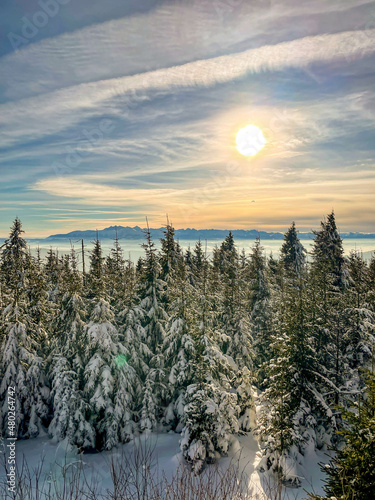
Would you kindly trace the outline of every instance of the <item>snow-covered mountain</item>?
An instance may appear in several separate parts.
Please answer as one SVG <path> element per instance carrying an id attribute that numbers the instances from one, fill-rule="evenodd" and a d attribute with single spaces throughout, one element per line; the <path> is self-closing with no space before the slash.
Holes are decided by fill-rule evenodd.
<path id="1" fill-rule="evenodd" d="M 78 230 L 63 234 L 50 235 L 47 239 L 51 240 L 62 239 L 95 239 L 97 234 L 100 239 L 113 239 L 116 237 L 123 239 L 140 239 L 144 238 L 144 229 L 138 226 L 131 227 L 129 226 L 120 226 L 116 225 L 100 230 Z M 230 229 L 201 229 L 187 228 L 185 229 L 175 229 L 175 235 L 177 239 L 189 240 L 224 239 L 229 233 Z M 261 239 L 268 240 L 274 239 L 279 240 L 283 239 L 283 233 L 260 231 L 253 229 L 250 230 L 238 229 L 231 231 L 235 239 L 254 239 L 259 236 Z M 341 238 L 375 238 L 375 234 L 371 234 L 354 232 L 341 233 Z M 151 228 L 150 231 L 152 237 L 157 239 L 163 236 L 163 227 L 159 228 Z M 300 239 L 310 239 L 314 236 L 312 232 L 306 233 L 299 233 Z"/>

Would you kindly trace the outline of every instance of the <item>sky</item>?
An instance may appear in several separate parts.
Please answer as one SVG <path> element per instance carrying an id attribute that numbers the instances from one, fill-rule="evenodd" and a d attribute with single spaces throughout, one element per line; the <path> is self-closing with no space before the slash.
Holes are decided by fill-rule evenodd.
<path id="1" fill-rule="evenodd" d="M 145 226 L 146 215 L 152 228 L 166 225 L 166 213 L 175 227 L 236 229 L 285 230 L 294 219 L 301 232 L 317 228 L 321 219 L 334 208 L 340 231 L 375 232 L 375 126 L 375 2 L 363 0 L 183 0 L 177 1 L 133 0 L 1 0 L 0 15 L 0 236 L 6 235 L 14 217 L 20 217 L 29 238 L 82 229 L 99 229 L 113 225 Z M 254 157 L 243 157 L 236 148 L 236 132 L 250 123 L 262 129 L 267 145 Z"/>

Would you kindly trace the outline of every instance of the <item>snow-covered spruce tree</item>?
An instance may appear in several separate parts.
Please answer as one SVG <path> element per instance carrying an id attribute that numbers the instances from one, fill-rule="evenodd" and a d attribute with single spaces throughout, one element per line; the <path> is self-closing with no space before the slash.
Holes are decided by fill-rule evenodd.
<path id="1" fill-rule="evenodd" d="M 51 382 L 53 417 L 48 429 L 49 434 L 56 442 L 68 438 L 69 443 L 76 446 L 80 449 L 95 448 L 95 430 L 90 421 L 90 406 L 85 399 L 83 391 L 84 383 L 84 368 L 85 348 L 84 327 L 87 314 L 85 301 L 82 297 L 82 280 L 77 268 L 76 254 L 72 250 L 71 259 L 70 274 L 65 273 L 66 279 L 64 286 L 65 292 L 61 302 L 61 307 L 53 326 L 53 336 L 51 352 L 49 359 L 49 370 Z"/>
<path id="2" fill-rule="evenodd" d="M 184 259 L 186 266 L 187 271 L 189 276 L 190 282 L 192 285 L 193 283 L 193 253 L 191 249 L 190 244 L 184 254 Z"/>
<path id="3" fill-rule="evenodd" d="M 167 328 L 167 334 L 163 344 L 166 367 L 167 384 L 168 390 L 166 394 L 171 396 L 166 408 L 165 419 L 167 423 L 180 430 L 184 417 L 185 398 L 187 386 L 193 383 L 195 374 L 196 344 L 194 336 L 200 317 L 201 292 L 203 285 L 203 280 L 207 278 L 207 264 L 200 239 L 196 244 L 193 251 L 189 249 L 185 255 L 185 260 L 178 258 L 176 267 L 171 283 L 170 316 Z"/>
<path id="4" fill-rule="evenodd" d="M 17 217 L 12 225 L 10 235 L 1 248 L 2 248 L 1 259 L 1 275 L 2 273 L 4 283 L 8 290 L 10 300 L 13 300 L 13 303 L 18 303 L 19 297 L 25 293 L 25 273 L 26 263 L 29 258 L 27 251 L 27 245 L 26 241 L 22 236 L 24 232 L 22 228 L 22 223 Z"/>
<path id="5" fill-rule="evenodd" d="M 129 353 L 125 346 L 120 342 L 118 332 L 114 324 L 114 315 L 110 305 L 105 297 L 105 278 L 103 272 L 103 257 L 100 243 L 98 239 L 90 256 L 91 265 L 87 280 L 91 287 L 89 294 L 93 303 L 89 321 L 84 327 L 84 378 L 83 395 L 90 408 L 89 422 L 95 430 L 96 434 L 95 448 L 100 449 L 110 449 L 120 442 L 126 442 L 133 433 L 133 390 L 134 370 L 127 362 Z"/>
<path id="6" fill-rule="evenodd" d="M 205 258 L 202 263 L 202 273 L 198 289 L 198 300 L 196 309 L 197 317 L 196 325 L 192 332 L 194 340 L 194 356 L 193 360 L 194 376 L 194 383 L 188 386 L 186 391 L 181 449 L 186 460 L 192 463 L 193 469 L 196 473 L 200 473 L 206 462 L 211 462 L 228 452 L 231 440 L 231 435 L 238 432 L 238 418 L 239 408 L 237 404 L 237 395 L 231 391 L 231 384 L 235 378 L 235 367 L 227 356 L 223 354 L 219 346 L 220 336 L 212 329 L 213 319 L 213 302 L 208 285 L 208 277 L 209 265 Z"/>
<path id="7" fill-rule="evenodd" d="M 28 256 L 25 272 L 28 284 L 27 289 L 28 316 L 30 331 L 38 346 L 38 354 L 45 358 L 49 351 L 50 335 L 50 326 L 52 317 L 54 310 L 53 304 L 48 299 L 47 284 L 45 272 L 38 252 L 37 258 Z"/>
<path id="8" fill-rule="evenodd" d="M 149 230 L 145 230 L 146 242 L 143 246 L 145 253 L 142 273 L 139 280 L 138 294 L 139 300 L 137 317 L 141 320 L 142 331 L 144 338 L 144 343 L 147 348 L 142 350 L 146 357 L 142 360 L 149 368 L 143 381 L 144 387 L 140 412 L 140 426 L 142 430 L 150 431 L 155 430 L 164 412 L 162 403 L 165 390 L 164 382 L 165 376 L 162 347 L 166 334 L 165 330 L 168 320 L 168 315 L 165 309 L 165 283 L 160 277 L 161 270 L 156 250 Z"/>
<path id="9" fill-rule="evenodd" d="M 375 257 L 372 258 L 369 264 L 366 283 L 367 287 L 366 290 L 366 302 L 368 310 L 369 310 L 374 318 L 375 313 Z M 367 344 L 369 344 L 372 355 L 372 360 L 374 359 L 375 351 L 375 340 L 374 325 L 374 321 L 370 320 L 368 326 L 369 336 Z"/>
<path id="10" fill-rule="evenodd" d="M 271 342 L 274 326 L 270 286 L 267 274 L 266 262 L 261 244 L 259 238 L 257 238 L 251 252 L 249 266 L 245 273 L 245 279 L 247 279 L 249 284 L 249 306 L 251 333 L 254 343 L 254 358 L 256 367 L 258 367 L 263 363 L 272 357 L 272 349 Z M 260 378 L 258 383 L 262 382 L 261 372 L 259 372 Z"/>
<path id="11" fill-rule="evenodd" d="M 272 251 L 267 261 L 268 273 L 270 277 L 270 281 L 276 284 L 279 271 L 279 261 L 274 257 Z"/>
<path id="12" fill-rule="evenodd" d="M 164 237 L 160 239 L 161 244 L 160 255 L 160 278 L 168 285 L 170 275 L 176 268 L 181 258 L 183 258 L 181 250 L 179 244 L 176 242 L 174 237 L 175 231 L 172 225 L 168 221 L 167 225 L 163 231 Z"/>
<path id="13" fill-rule="evenodd" d="M 322 387 L 326 387 L 328 394 L 327 403 L 333 407 L 338 404 L 343 394 L 343 390 L 351 375 L 346 355 L 345 336 L 345 327 L 346 292 L 348 285 L 348 272 L 343 253 L 342 241 L 336 226 L 334 213 L 332 212 L 325 221 L 321 222 L 321 230 L 315 232 L 314 244 L 312 253 L 313 259 L 310 280 L 310 289 L 312 301 L 312 320 L 314 333 L 315 345 L 319 363 L 319 371 Z M 335 425 L 335 419 L 331 422 Z"/>
<path id="14" fill-rule="evenodd" d="M 47 254 L 46 260 L 44 266 L 44 272 L 46 277 L 47 285 L 48 296 L 49 300 L 53 302 L 57 302 L 58 297 L 59 293 L 59 287 L 61 284 L 60 268 L 59 261 L 57 254 L 50 248 Z"/>
<path id="15" fill-rule="evenodd" d="M 212 265 L 208 265 L 209 275 L 207 285 L 207 292 L 210 298 L 210 302 L 212 313 L 212 328 L 219 331 L 221 325 L 220 316 L 222 312 L 223 302 L 223 277 L 221 269 L 223 264 L 221 252 L 218 246 L 214 246 L 212 258 Z"/>
<path id="16" fill-rule="evenodd" d="M 189 246 L 189 248 L 185 254 L 185 261 L 188 269 L 189 277 L 192 286 L 196 289 L 196 286 L 200 281 L 202 277 L 202 271 L 205 257 L 201 240 L 199 239 L 192 251 Z"/>
<path id="17" fill-rule="evenodd" d="M 365 387 L 365 393 L 358 398 L 357 402 L 352 404 L 349 411 L 343 411 L 344 427 L 338 432 L 344 439 L 345 444 L 343 448 L 335 449 L 336 453 L 330 464 L 322 467 L 322 471 L 327 475 L 326 484 L 324 488 L 325 496 L 309 495 L 316 500 L 330 499 L 335 498 L 345 500 L 369 500 L 373 498 L 375 487 L 375 379 L 374 372 L 365 371 L 363 376 Z"/>
<path id="18" fill-rule="evenodd" d="M 312 409 L 316 407 L 321 398 L 315 387 L 316 356 L 312 344 L 312 338 L 307 307 L 308 287 L 307 272 L 304 266 L 303 251 L 294 251 L 301 246 L 293 225 L 284 237 L 287 243 L 292 232 L 294 232 L 293 245 L 283 247 L 281 262 L 284 269 L 283 278 L 283 296 L 282 312 L 279 316 L 278 327 L 273 337 L 272 346 L 274 357 L 264 363 L 261 370 L 265 377 L 263 384 L 265 389 L 261 396 L 261 411 L 259 417 L 259 426 L 257 431 L 260 435 L 263 443 L 264 458 L 261 467 L 270 469 L 277 474 L 279 482 L 300 483 L 294 470 L 299 453 L 303 453 L 306 446 L 315 446 L 314 421 Z"/>
<path id="19" fill-rule="evenodd" d="M 144 327 L 143 329 L 145 311 L 140 306 L 140 299 L 137 293 L 138 286 L 135 284 L 134 293 L 128 294 L 124 301 L 123 308 L 118 315 L 117 321 L 120 341 L 128 348 L 128 363 L 134 369 L 133 388 L 133 402 L 134 414 L 133 419 L 138 424 L 140 417 L 139 417 L 143 401 L 143 386 L 150 368 L 148 364 L 153 355 L 146 342 L 146 335 Z"/>
<path id="20" fill-rule="evenodd" d="M 223 352 L 233 360 L 237 368 L 237 378 L 234 387 L 240 387 L 241 396 L 239 402 L 241 408 L 240 425 L 242 430 L 246 431 L 250 430 L 250 412 L 253 404 L 250 396 L 252 392 L 249 373 L 253 371 L 253 356 L 247 300 L 248 296 L 248 289 L 246 279 L 246 266 L 241 267 L 237 251 L 231 231 L 218 250 L 217 260 L 218 262 L 221 286 L 221 292 L 220 297 L 221 301 L 220 308 L 216 313 L 217 320 L 218 342 Z"/>
<path id="21" fill-rule="evenodd" d="M 367 295 L 366 300 L 369 305 L 370 310 L 374 312 L 375 312 L 375 256 L 372 256 L 368 267 L 367 278 Z"/>
<path id="22" fill-rule="evenodd" d="M 196 317 L 197 291 L 191 284 L 191 270 L 181 254 L 170 273 L 169 282 L 169 319 L 163 344 L 163 355 L 165 362 L 166 383 L 167 389 L 165 393 L 166 404 L 165 421 L 175 429 L 180 430 L 180 422 L 183 417 L 184 399 L 187 386 L 192 383 L 194 374 L 193 361 L 195 348 L 192 333 Z"/>
<path id="23" fill-rule="evenodd" d="M 247 297 L 247 291 L 246 276 L 240 265 L 238 253 L 235 247 L 232 232 L 228 236 L 224 241 L 219 250 L 220 260 L 220 268 L 222 287 L 222 304 L 219 318 L 221 323 L 220 328 L 223 335 L 223 349 L 226 354 L 232 357 L 235 362 L 240 369 L 244 367 L 251 369 L 252 365 L 252 341 L 250 333 L 249 318 L 246 301 Z"/>
<path id="24" fill-rule="evenodd" d="M 342 242 L 336 223 L 334 211 L 333 211 L 327 216 L 327 220 L 321 222 L 321 229 L 318 231 L 313 231 L 315 235 L 313 251 L 312 251 L 315 263 L 324 264 L 327 266 L 328 271 L 334 278 L 333 284 L 341 288 L 345 288 L 347 285 L 348 272 L 346 267 Z"/>
<path id="25" fill-rule="evenodd" d="M 28 433 L 27 417 L 29 417 L 27 409 L 30 405 L 28 389 L 26 381 L 26 373 L 27 367 L 26 362 L 30 363 L 33 358 L 27 336 L 27 330 L 22 317 L 20 317 L 20 310 L 18 305 L 9 304 L 2 313 L 2 343 L 0 355 L 0 376 L 1 380 L 0 391 L 0 415 L 1 435 L 10 437 L 14 436 L 24 438 Z M 8 407 L 8 389 L 10 396 L 15 397 L 16 426 L 14 430 L 15 434 L 9 436 L 9 432 L 7 423 Z"/>
<path id="26" fill-rule="evenodd" d="M 113 324 L 114 316 L 108 302 L 103 299 L 99 299 L 91 313 L 89 322 L 85 328 L 86 345 L 85 354 L 84 384 L 83 393 L 90 406 L 90 417 L 89 421 L 96 431 L 96 449 L 110 449 L 120 442 L 127 442 L 132 435 L 134 428 L 133 415 L 134 401 L 133 391 L 134 369 L 127 363 L 128 351 L 123 344 L 119 342 L 117 330 Z"/>
<path id="27" fill-rule="evenodd" d="M 295 222 L 293 221 L 291 226 L 285 234 L 284 237 L 284 241 L 280 251 L 281 255 L 281 261 L 284 267 L 287 272 L 292 272 L 298 278 L 303 270 L 305 263 L 306 259 L 305 257 L 306 251 L 303 246 L 298 237 L 298 232 L 296 229 Z"/>
<path id="28" fill-rule="evenodd" d="M 349 283 L 346 292 L 346 297 L 347 306 L 345 310 L 345 319 L 346 325 L 344 338 L 347 359 L 352 369 L 366 365 L 371 358 L 371 346 L 374 345 L 375 327 L 375 312 L 371 306 L 371 301 L 370 270 L 360 253 L 356 252 L 351 252 L 348 261 Z"/>
<path id="29" fill-rule="evenodd" d="M 85 399 L 82 387 L 82 380 L 79 376 L 76 369 L 72 368 L 72 363 L 63 355 L 58 355 L 56 352 L 51 368 L 53 409 L 53 418 L 48 428 L 48 432 L 51 438 L 57 442 L 67 439 L 70 444 L 77 447 L 82 450 L 95 448 L 96 442 L 96 436 L 95 429 L 91 421 L 91 408 Z"/>
<path id="30" fill-rule="evenodd" d="M 105 269 L 104 265 L 105 259 L 102 252 L 101 244 L 97 236 L 96 240 L 93 243 L 94 246 L 90 253 L 90 270 L 87 276 L 86 282 L 87 286 L 87 296 L 95 303 L 96 299 L 103 298 L 106 294 L 106 278 Z"/>
<path id="31" fill-rule="evenodd" d="M 114 245 L 105 261 L 105 265 L 104 267 L 106 278 L 106 291 L 107 295 L 116 315 L 121 312 L 131 304 L 135 292 L 136 278 L 135 269 L 133 264 L 130 259 L 125 260 L 122 249 L 116 232 L 116 237 L 114 241 Z"/>
<path id="32" fill-rule="evenodd" d="M 16 410 L 16 424 L 15 435 L 19 437 L 34 437 L 38 435 L 48 418 L 49 410 L 48 406 L 49 394 L 48 382 L 44 370 L 44 364 L 42 358 L 38 356 L 37 349 L 41 341 L 38 336 L 40 332 L 28 315 L 29 300 L 27 292 L 29 284 L 26 274 L 27 269 L 30 264 L 30 257 L 26 251 L 27 245 L 22 235 L 23 231 L 21 221 L 16 218 L 11 229 L 10 237 L 6 240 L 1 255 L 1 270 L 7 290 L 7 304 L 2 312 L 2 343 L 0 353 L 0 371 L 1 383 L 0 387 L 1 429 L 2 434 L 6 433 L 7 423 L 6 419 L 8 404 L 7 392 L 11 388 L 15 390 Z"/>

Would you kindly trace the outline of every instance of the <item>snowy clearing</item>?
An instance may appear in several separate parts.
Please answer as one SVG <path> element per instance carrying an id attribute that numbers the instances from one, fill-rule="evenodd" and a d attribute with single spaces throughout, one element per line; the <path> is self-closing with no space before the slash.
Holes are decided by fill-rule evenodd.
<path id="1" fill-rule="evenodd" d="M 17 463 L 20 468 L 24 459 L 32 472 L 42 464 L 42 477 L 49 482 L 58 482 L 62 480 L 62 472 L 77 464 L 82 460 L 85 477 L 89 484 L 93 482 L 98 484 L 98 492 L 104 495 L 109 491 L 113 491 L 113 484 L 110 471 L 111 463 L 120 460 L 125 456 L 131 460 L 137 446 L 141 445 L 151 452 L 152 471 L 155 476 L 161 478 L 165 476 L 170 481 L 180 465 L 185 463 L 179 448 L 180 435 L 173 432 L 160 434 L 145 434 L 127 444 L 118 446 L 112 450 L 99 453 L 86 453 L 80 456 L 77 451 L 67 446 L 63 443 L 57 444 L 46 436 L 28 440 L 21 440 L 17 442 Z M 257 498 L 268 498 L 267 493 L 274 484 L 268 473 L 260 473 L 255 469 L 260 459 L 258 442 L 249 434 L 234 439 L 229 455 L 220 459 L 218 466 L 220 470 L 225 471 L 233 464 L 240 473 L 244 473 L 250 486 L 251 493 Z M 307 454 L 303 465 L 299 465 L 297 473 L 302 480 L 302 485 L 299 489 L 283 488 L 283 499 L 302 499 L 307 497 L 306 491 L 318 493 L 323 493 L 322 486 L 322 476 L 318 463 L 327 461 L 327 456 L 321 451 L 312 451 Z M 5 473 L 3 465 L 0 474 L 1 484 L 5 481 Z M 1 452 L 3 456 L 3 447 Z"/>

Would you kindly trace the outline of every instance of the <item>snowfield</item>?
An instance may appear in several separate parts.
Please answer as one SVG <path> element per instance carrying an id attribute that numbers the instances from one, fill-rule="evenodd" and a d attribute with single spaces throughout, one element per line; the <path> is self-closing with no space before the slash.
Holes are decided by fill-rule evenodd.
<path id="1" fill-rule="evenodd" d="M 70 467 L 78 466 L 82 460 L 85 477 L 88 483 L 97 483 L 99 493 L 104 495 L 109 491 L 113 491 L 113 484 L 110 471 L 111 463 L 123 460 L 124 456 L 131 460 L 137 446 L 142 446 L 148 450 L 152 450 L 152 473 L 160 478 L 164 476 L 170 481 L 181 464 L 188 467 L 184 461 L 179 447 L 180 435 L 171 431 L 170 433 L 144 434 L 127 444 L 118 446 L 110 451 L 79 455 L 76 450 L 64 443 L 56 444 L 46 436 L 28 440 L 18 440 L 17 445 L 17 463 L 20 468 L 24 460 L 32 472 L 38 467 L 42 467 L 42 477 L 49 482 L 62 482 L 62 473 Z M 229 455 L 220 459 L 218 466 L 221 471 L 226 471 L 231 464 L 238 468 L 239 473 L 244 474 L 250 487 L 251 493 L 257 498 L 271 498 L 266 494 L 274 483 L 268 472 L 264 473 L 255 470 L 261 458 L 258 443 L 250 433 L 247 435 L 234 438 Z M 304 464 L 298 466 L 297 473 L 303 484 L 299 489 L 283 488 L 283 499 L 302 499 L 307 497 L 306 491 L 322 494 L 322 475 L 318 463 L 328 461 L 326 454 L 319 451 L 311 451 L 306 454 Z M 3 465 L 0 472 L 0 483 L 6 482 Z M 3 460 L 4 452 L 2 446 L 1 455 Z M 216 467 L 211 465 L 206 467 Z"/>

